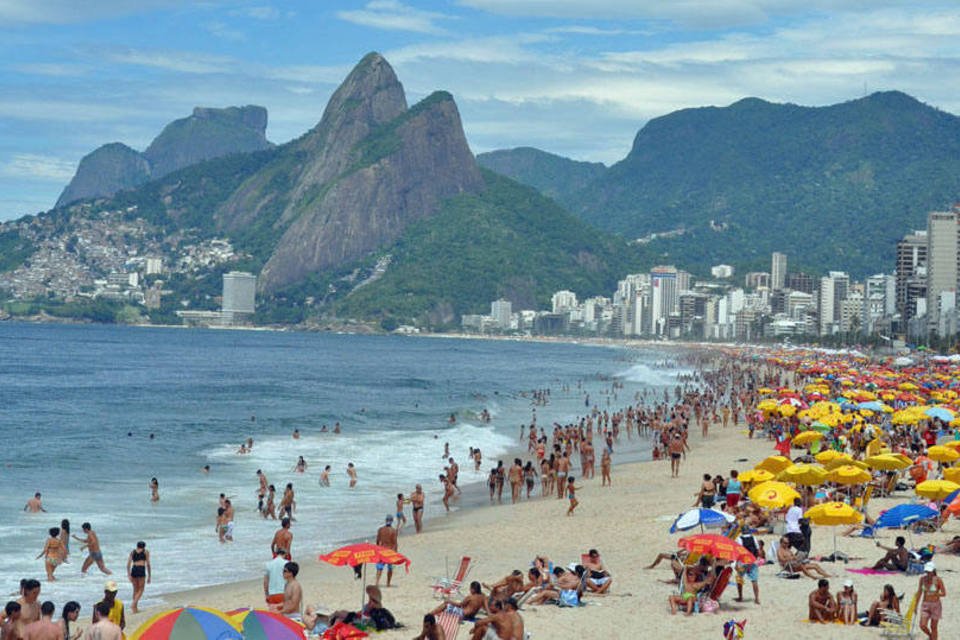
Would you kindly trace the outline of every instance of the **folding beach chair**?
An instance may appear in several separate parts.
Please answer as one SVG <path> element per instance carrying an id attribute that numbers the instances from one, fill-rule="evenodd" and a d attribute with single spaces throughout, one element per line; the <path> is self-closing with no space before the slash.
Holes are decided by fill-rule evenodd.
<path id="1" fill-rule="evenodd" d="M 448 611 L 444 611 L 435 617 L 438 625 L 443 629 L 446 640 L 455 640 L 459 631 L 461 620 L 459 616 Z"/>
<path id="2" fill-rule="evenodd" d="M 895 611 L 887 609 L 882 610 L 884 619 L 881 623 L 881 628 L 880 637 L 887 638 L 893 640 L 913 640 L 914 636 L 913 631 L 913 624 L 915 613 L 917 608 L 919 592 L 914 595 L 906 614 L 901 614 Z"/>
<path id="3" fill-rule="evenodd" d="M 471 567 L 471 557 L 463 556 L 456 574 L 451 578 L 439 578 L 432 586 L 434 597 L 438 599 L 448 598 L 454 595 L 460 595 L 460 589 Z"/>

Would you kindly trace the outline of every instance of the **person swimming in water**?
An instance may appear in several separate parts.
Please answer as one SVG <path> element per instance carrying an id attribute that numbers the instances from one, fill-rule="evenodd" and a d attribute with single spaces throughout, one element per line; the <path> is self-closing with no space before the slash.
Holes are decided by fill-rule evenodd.
<path id="1" fill-rule="evenodd" d="M 330 487 L 330 479 L 329 477 L 331 469 L 331 465 L 326 465 L 320 475 L 319 483 L 321 486 Z"/>
<path id="2" fill-rule="evenodd" d="M 299 456 L 298 460 L 293 469 L 296 473 L 303 473 L 306 471 L 307 465 L 303 457 L 304 456 Z"/>
<path id="3" fill-rule="evenodd" d="M 159 493 L 159 486 L 157 478 L 153 477 L 150 481 L 149 486 L 151 493 L 151 502 L 159 502 L 160 498 Z"/>

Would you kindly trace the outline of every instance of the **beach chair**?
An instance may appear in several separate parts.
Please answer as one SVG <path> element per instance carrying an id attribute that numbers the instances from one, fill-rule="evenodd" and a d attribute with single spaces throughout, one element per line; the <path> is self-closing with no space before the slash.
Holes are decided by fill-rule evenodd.
<path id="1" fill-rule="evenodd" d="M 894 640 L 913 640 L 914 636 L 912 628 L 915 614 L 919 598 L 919 592 L 914 596 L 906 613 L 902 614 L 892 610 L 886 609 L 882 610 L 884 619 L 881 623 L 880 637 Z"/>
<path id="2" fill-rule="evenodd" d="M 455 640 L 459 631 L 461 620 L 459 616 L 448 611 L 445 611 L 436 616 L 437 625 L 443 629 L 446 640 Z"/>
<path id="3" fill-rule="evenodd" d="M 869 484 L 864 491 L 862 495 L 855 498 L 852 506 L 856 508 L 862 512 L 868 504 L 873 492 L 874 486 Z"/>
<path id="4" fill-rule="evenodd" d="M 451 597 L 454 595 L 461 595 L 460 589 L 471 567 L 471 558 L 465 555 L 461 560 L 456 574 L 452 578 L 439 578 L 432 586 L 433 594 L 436 599 L 443 599 Z"/>
<path id="5" fill-rule="evenodd" d="M 704 605 L 709 601 L 716 603 L 719 609 L 719 599 L 729 584 L 733 570 L 733 566 L 727 566 L 722 569 L 720 573 L 711 585 L 697 594 L 697 600 L 694 607 L 694 611 L 698 613 L 702 611 L 706 611 Z"/>

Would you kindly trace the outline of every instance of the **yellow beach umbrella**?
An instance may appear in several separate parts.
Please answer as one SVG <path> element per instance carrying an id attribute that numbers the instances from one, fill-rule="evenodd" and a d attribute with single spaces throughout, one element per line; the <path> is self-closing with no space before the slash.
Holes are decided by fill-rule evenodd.
<path id="1" fill-rule="evenodd" d="M 813 524 L 828 526 L 857 524 L 863 520 L 862 514 L 848 504 L 841 502 L 827 502 L 814 506 L 804 514 Z"/>
<path id="2" fill-rule="evenodd" d="M 797 408 L 791 404 L 783 404 L 778 407 L 778 411 L 782 417 L 790 417 L 796 414 Z"/>
<path id="3" fill-rule="evenodd" d="M 827 471 L 823 467 L 807 464 L 795 464 L 780 472 L 777 476 L 778 481 L 804 485 L 818 485 L 823 483 L 827 475 Z"/>
<path id="4" fill-rule="evenodd" d="M 820 432 L 809 430 L 811 431 L 804 431 L 796 435 L 792 440 L 792 445 L 797 446 L 803 446 L 821 439 L 823 436 Z"/>
<path id="5" fill-rule="evenodd" d="M 757 404 L 757 409 L 761 411 L 767 412 L 771 412 L 776 411 L 779 405 L 775 399 L 767 399 L 762 401 Z"/>
<path id="6" fill-rule="evenodd" d="M 764 508 L 780 508 L 793 503 L 793 500 L 800 497 L 799 493 L 794 489 L 785 483 L 773 481 L 769 481 L 760 484 L 749 491 L 748 495 L 751 501 Z"/>
<path id="7" fill-rule="evenodd" d="M 927 452 L 927 456 L 934 461 L 942 463 L 948 463 L 953 462 L 960 458 L 960 452 L 952 448 L 944 446 L 937 445 L 929 448 Z"/>
<path id="8" fill-rule="evenodd" d="M 960 483 L 960 467 L 954 467 L 952 468 L 946 468 L 943 473 L 944 479 L 951 482 Z"/>
<path id="9" fill-rule="evenodd" d="M 817 454 L 815 458 L 820 464 L 826 464 L 838 459 L 852 459 L 847 453 L 838 451 L 832 449 L 828 449 Z"/>
<path id="10" fill-rule="evenodd" d="M 915 492 L 919 495 L 935 501 L 942 500 L 952 493 L 960 488 L 960 484 L 946 480 L 928 480 L 916 485 Z"/>
<path id="11" fill-rule="evenodd" d="M 956 450 L 960 448 L 960 440 L 953 440 L 942 443 L 940 446 L 948 447 Z"/>
<path id="12" fill-rule="evenodd" d="M 738 480 L 744 483 L 765 482 L 775 479 L 775 474 L 765 469 L 752 469 L 743 472 L 738 475 Z"/>
<path id="13" fill-rule="evenodd" d="M 848 485 L 863 484 L 868 482 L 873 478 L 869 472 L 854 465 L 847 464 L 835 468 L 828 474 L 826 480 L 837 484 Z"/>
<path id="14" fill-rule="evenodd" d="M 764 469 L 774 474 L 776 474 L 793 464 L 791 460 L 783 456 L 775 455 L 768 457 L 755 466 L 755 469 Z"/>
<path id="15" fill-rule="evenodd" d="M 865 463 L 874 469 L 887 471 L 904 469 L 912 465 L 912 461 L 906 460 L 891 454 L 880 454 L 866 458 Z"/>
<path id="16" fill-rule="evenodd" d="M 864 470 L 868 470 L 871 468 L 864 462 L 859 460 L 855 460 L 849 457 L 845 457 L 841 458 L 837 458 L 825 464 L 825 466 L 828 471 L 833 471 L 833 470 L 843 466 L 853 466 Z"/>

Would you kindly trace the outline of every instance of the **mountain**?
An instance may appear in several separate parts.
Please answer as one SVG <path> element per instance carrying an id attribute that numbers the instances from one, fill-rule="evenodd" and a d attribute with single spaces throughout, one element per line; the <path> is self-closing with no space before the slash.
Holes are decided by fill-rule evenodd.
<path id="1" fill-rule="evenodd" d="M 601 163 L 576 161 L 530 147 L 520 147 L 515 149 L 494 151 L 477 155 L 477 161 L 480 166 L 513 179 L 517 181 L 534 187 L 547 196 L 559 201 L 567 200 L 605 173 L 606 167 Z"/>
<path id="2" fill-rule="evenodd" d="M 109 197 L 123 190 L 133 188 L 182 168 L 206 160 L 234 153 L 261 150 L 272 146 L 265 138 L 268 111 L 259 105 L 218 109 L 197 107 L 189 117 L 174 121 L 165 127 L 142 154 L 121 143 L 111 143 L 100 147 L 82 159 L 76 173 L 59 198 L 56 206 L 61 207 L 79 200 L 100 197 Z"/>
<path id="3" fill-rule="evenodd" d="M 664 259 L 704 274 L 711 264 L 724 262 L 748 269 L 769 268 L 770 251 L 791 253 L 791 266 L 819 271 L 842 268 L 857 276 L 892 269 L 895 242 L 911 229 L 924 227 L 927 212 L 948 207 L 960 198 L 960 118 L 924 104 L 904 93 L 890 91 L 827 107 L 805 107 L 747 98 L 726 107 L 707 107 L 681 110 L 650 121 L 637 133 L 630 153 L 577 193 L 556 196 L 566 208 L 598 227 L 644 241 Z M 532 185 L 545 178 L 523 180 Z"/>
<path id="4" fill-rule="evenodd" d="M 424 326 L 440 326 L 454 322 L 463 313 L 489 313 L 490 302 L 501 297 L 511 301 L 515 309 L 549 309 L 551 295 L 562 288 L 574 291 L 581 299 L 591 296 L 610 296 L 624 274 L 651 266 L 647 256 L 638 247 L 628 245 L 623 239 L 605 234 L 576 218 L 536 190 L 485 170 L 483 176 L 486 188 L 476 194 L 465 194 L 446 201 L 437 214 L 410 225 L 394 246 L 385 249 L 392 259 L 383 276 L 355 289 L 333 306 L 340 317 L 390 318 L 398 322 L 414 322 Z"/>
<path id="5" fill-rule="evenodd" d="M 218 228 L 230 235 L 255 226 L 278 240 L 262 271 L 258 285 L 265 292 L 275 292 L 299 281 L 311 273 L 356 260 L 397 239 L 407 224 L 433 214 L 444 199 L 466 192 L 476 193 L 483 188 L 480 172 L 466 142 L 456 104 L 448 93 L 436 92 L 408 110 L 403 90 L 392 68 L 380 54 L 366 55 L 332 96 L 318 125 L 304 136 L 280 149 L 272 162 L 245 181 L 214 215 Z"/>

